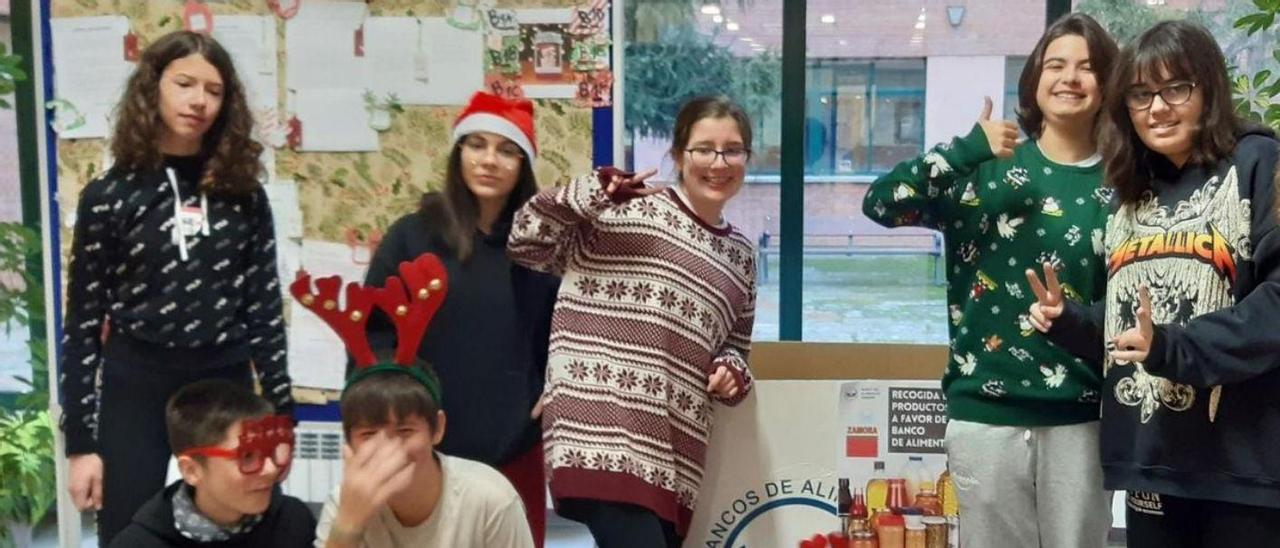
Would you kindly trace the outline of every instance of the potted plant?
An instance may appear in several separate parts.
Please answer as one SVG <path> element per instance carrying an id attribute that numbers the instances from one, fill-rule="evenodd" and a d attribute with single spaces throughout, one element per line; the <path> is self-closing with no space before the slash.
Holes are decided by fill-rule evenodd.
<path id="1" fill-rule="evenodd" d="M 56 499 L 53 428 L 48 412 L 47 351 L 43 334 L 33 330 L 28 343 L 32 373 L 30 378 L 17 378 L 32 390 L 18 398 L 12 407 L 0 407 L 0 544 L 31 545 L 31 528 L 44 517 Z M 31 273 L 41 250 L 41 241 L 36 231 L 19 223 L 0 223 L 0 331 L 6 334 L 15 322 L 29 325 L 43 322 L 43 287 L 39 277 Z M 0 42 L 0 109 L 13 108 L 6 98 L 27 76 L 20 66 L 21 57 L 8 54 L 6 46 Z"/>
<path id="2" fill-rule="evenodd" d="M 0 409 L 0 476 L 5 480 L 0 485 L 0 545 L 9 542 L 19 547 L 30 546 L 33 526 L 41 521 L 56 500 L 56 486 L 53 456 L 54 451 L 52 426 L 47 410 L 34 411 L 27 409 Z"/>

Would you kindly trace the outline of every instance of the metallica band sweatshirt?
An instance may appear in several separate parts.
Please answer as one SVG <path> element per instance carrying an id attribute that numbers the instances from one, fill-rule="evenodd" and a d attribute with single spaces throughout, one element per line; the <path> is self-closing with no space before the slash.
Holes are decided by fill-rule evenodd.
<path id="1" fill-rule="evenodd" d="M 290 383 L 286 368 L 286 338 L 272 218 L 265 190 L 260 188 L 245 197 L 202 193 L 197 187 L 206 163 L 199 157 L 166 157 L 161 170 L 133 171 L 114 169 L 86 185 L 78 205 L 69 269 L 60 366 L 67 454 L 96 453 L 97 399 L 96 379 L 104 361 L 193 371 L 253 361 L 265 397 L 284 413 L 291 412 Z M 110 321 L 104 344 L 103 326 Z"/>
<path id="2" fill-rule="evenodd" d="M 1106 226 L 1108 276 L 1104 300 L 1092 309 L 1069 301 L 1062 317 L 1055 321 L 1048 337 L 1079 355 L 1104 360 L 1102 455 L 1106 487 L 1280 509 L 1280 398 L 1280 240 L 1274 182 L 1279 145 L 1269 132 L 1258 130 L 1242 136 L 1232 157 L 1212 165 L 1186 165 L 1181 170 L 1160 158 L 1154 169 L 1153 189 L 1134 203 L 1117 205 Z M 1153 308 L 1154 338 L 1147 360 L 1139 363 L 1113 361 L 1106 353 L 1104 343 L 1136 325 L 1139 287 L 1148 286 Z"/>

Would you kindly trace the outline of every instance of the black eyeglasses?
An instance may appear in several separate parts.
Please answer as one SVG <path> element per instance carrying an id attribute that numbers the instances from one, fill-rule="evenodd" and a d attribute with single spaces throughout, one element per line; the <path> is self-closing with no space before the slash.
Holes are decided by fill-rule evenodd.
<path id="1" fill-rule="evenodd" d="M 718 150 L 707 147 L 696 147 L 685 150 L 689 155 L 692 162 L 701 167 L 708 167 L 714 164 L 717 158 L 722 158 L 727 166 L 740 166 L 746 163 L 752 153 L 749 149 L 741 148 L 722 150 Z"/>
<path id="2" fill-rule="evenodd" d="M 1138 111 L 1150 109 L 1157 94 L 1167 106 L 1175 106 L 1184 104 L 1190 100 L 1193 91 L 1197 84 L 1193 82 L 1179 82 L 1158 89 L 1154 91 L 1140 88 L 1130 89 L 1125 96 L 1126 105 L 1129 109 Z"/>

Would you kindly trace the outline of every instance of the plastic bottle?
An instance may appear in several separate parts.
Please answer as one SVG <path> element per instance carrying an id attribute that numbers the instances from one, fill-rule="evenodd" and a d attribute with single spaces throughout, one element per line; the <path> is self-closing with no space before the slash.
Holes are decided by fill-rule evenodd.
<path id="1" fill-rule="evenodd" d="M 956 498 L 954 483 L 948 467 L 938 478 L 936 491 L 941 501 L 943 515 L 949 517 L 953 517 L 958 515 L 958 502 Z"/>
<path id="2" fill-rule="evenodd" d="M 887 508 L 888 483 L 885 471 L 885 463 L 882 461 L 875 461 L 873 474 L 866 487 L 866 502 L 869 513 L 873 514 L 880 509 Z"/>
<path id="3" fill-rule="evenodd" d="M 888 508 L 895 514 L 900 514 L 902 509 L 910 506 L 906 494 L 905 480 L 901 478 L 893 478 L 888 480 L 889 487 L 889 491 L 887 503 Z"/>
<path id="4" fill-rule="evenodd" d="M 932 483 L 932 479 L 928 474 L 923 462 L 923 458 L 919 456 L 910 456 L 900 475 L 905 480 L 906 494 L 906 506 L 915 506 L 915 496 L 920 491 L 922 483 L 927 482 Z"/>
<path id="5" fill-rule="evenodd" d="M 941 500 L 935 492 L 932 482 L 927 482 L 921 485 L 921 490 L 916 494 L 915 501 L 915 506 L 920 509 L 924 516 L 942 516 L 942 510 Z"/>
<path id="6" fill-rule="evenodd" d="M 867 519 L 870 515 L 868 510 L 863 492 L 859 489 L 855 488 L 851 505 L 849 512 L 851 519 Z"/>
<path id="7" fill-rule="evenodd" d="M 837 514 L 841 521 L 841 525 L 840 530 L 847 533 L 850 527 L 850 516 L 853 504 L 853 499 L 850 493 L 848 478 L 839 478 L 838 483 L 838 493 Z"/>

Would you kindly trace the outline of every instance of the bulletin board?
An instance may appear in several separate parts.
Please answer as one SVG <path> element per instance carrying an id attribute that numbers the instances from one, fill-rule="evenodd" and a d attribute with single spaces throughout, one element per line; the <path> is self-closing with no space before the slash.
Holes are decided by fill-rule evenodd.
<path id="1" fill-rule="evenodd" d="M 501 0 L 483 5 L 465 0 L 369 0 L 363 7 L 366 19 L 360 28 L 364 43 L 373 44 L 379 37 L 371 34 L 390 18 L 449 18 L 451 32 L 479 32 L 484 45 L 482 88 L 507 95 L 520 95 L 533 99 L 539 152 L 534 169 L 541 186 L 550 186 L 593 167 L 592 148 L 601 148 L 592 127 L 610 118 L 600 114 L 609 104 L 611 77 L 609 69 L 584 71 L 593 58 L 607 64 L 611 34 L 607 26 L 609 7 L 607 0 Z M 270 151 L 268 182 L 290 184 L 297 218 L 273 206 L 277 224 L 297 223 L 296 233 L 281 239 L 282 246 L 338 249 L 358 264 L 367 259 L 381 234 L 394 220 L 416 208 L 422 192 L 440 189 L 450 149 L 451 128 L 461 104 L 429 105 L 404 102 L 376 134 L 376 151 L 316 151 L 290 148 L 290 142 Z M 270 19 L 262 25 L 267 33 L 274 26 L 274 39 L 262 40 L 276 48 L 276 108 L 285 115 L 266 123 L 280 125 L 298 97 L 289 80 L 289 44 L 288 25 L 312 7 L 343 3 L 329 1 L 195 0 L 49 0 L 48 11 L 54 41 L 58 39 L 58 26 L 84 17 L 121 16 L 127 19 L 127 31 L 139 50 L 163 35 L 193 23 L 184 14 L 194 4 L 208 16 L 217 37 L 219 17 L 258 16 Z M 51 183 L 59 225 L 56 232 L 63 264 L 67 263 L 78 196 L 85 183 L 101 173 L 109 158 L 106 138 L 56 138 L 56 180 Z M 281 276 L 286 285 L 292 279 L 291 264 L 281 264 Z M 302 3 L 301 14 L 288 14 L 280 5 Z M 291 347 L 291 372 L 303 362 Z M 51 70 L 59 71 L 58 46 L 55 42 Z M 326 275 L 323 265 L 301 265 Z M 242 80 L 246 80 L 244 67 L 237 67 Z M 285 306 L 291 323 L 296 319 Z"/>

